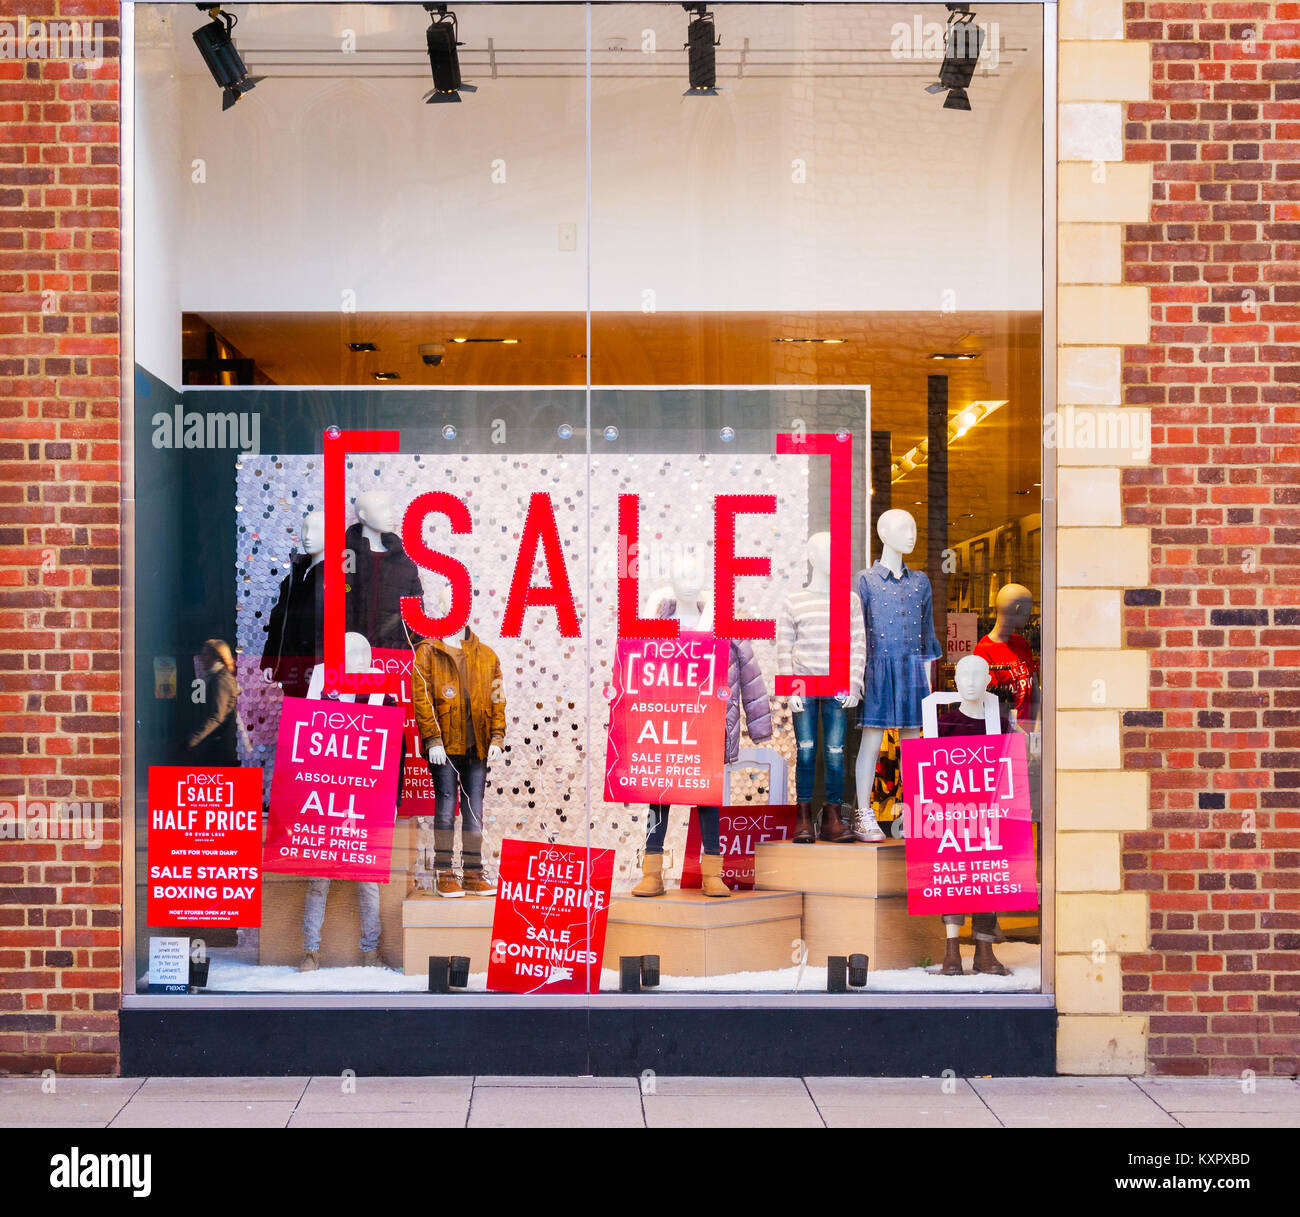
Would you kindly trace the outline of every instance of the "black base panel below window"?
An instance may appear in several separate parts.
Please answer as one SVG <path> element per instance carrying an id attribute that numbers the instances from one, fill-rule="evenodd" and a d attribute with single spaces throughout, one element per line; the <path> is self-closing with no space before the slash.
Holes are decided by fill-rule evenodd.
<path id="1" fill-rule="evenodd" d="M 718 1007 L 713 1009 L 410 1009 L 121 1011 L 122 1075 L 127 1076 L 274 1076 L 339 1074 L 349 1069 L 362 1076 L 416 1076 L 427 1075 L 636 1076 L 648 1069 L 665 1076 L 935 1076 L 951 1069 L 956 1076 L 1046 1076 L 1055 1072 L 1056 1011 L 1048 1009 L 755 1009 Z"/>

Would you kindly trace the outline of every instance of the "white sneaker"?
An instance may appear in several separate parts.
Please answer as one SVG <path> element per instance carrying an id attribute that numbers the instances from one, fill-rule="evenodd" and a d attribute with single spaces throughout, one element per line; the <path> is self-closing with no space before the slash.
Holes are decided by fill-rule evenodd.
<path id="1" fill-rule="evenodd" d="M 878 843 L 886 840 L 886 835 L 881 829 L 872 812 L 868 809 L 858 809 L 855 814 L 854 835 L 855 839 L 861 842 L 872 843 Z"/>

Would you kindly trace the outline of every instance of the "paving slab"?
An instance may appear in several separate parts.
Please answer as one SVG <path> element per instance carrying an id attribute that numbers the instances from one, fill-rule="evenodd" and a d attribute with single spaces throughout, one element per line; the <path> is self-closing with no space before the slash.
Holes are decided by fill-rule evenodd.
<path id="1" fill-rule="evenodd" d="M 308 1085 L 309 1077 L 298 1077 L 151 1077 L 146 1079 L 137 1096 L 137 1101 L 212 1102 L 247 1101 L 298 1101 Z"/>
<path id="2" fill-rule="evenodd" d="M 299 1113 L 323 1113 L 409 1112 L 460 1111 L 462 1118 L 468 1109 L 474 1082 L 473 1077 L 359 1077 L 347 1080 L 337 1077 L 312 1077 L 296 1107 Z"/>
<path id="3" fill-rule="evenodd" d="M 859 1102 L 871 1103 L 936 1104 L 941 1102 L 948 1104 L 965 1103 L 983 1107 L 983 1102 L 968 1080 L 960 1078 L 878 1078 L 810 1077 L 803 1080 L 819 1108 L 828 1105 L 846 1105 Z"/>
<path id="4" fill-rule="evenodd" d="M 1235 1077 L 1189 1079 L 1135 1078 L 1136 1086 L 1167 1111 L 1237 1112 L 1241 1113 L 1264 1112 L 1300 1114 L 1300 1086 L 1290 1079 L 1272 1078 L 1254 1079 L 1250 1084 L 1253 1089 L 1246 1089 L 1242 1079 Z"/>
<path id="5" fill-rule="evenodd" d="M 587 1077 L 481 1075 L 473 1079 L 475 1088 L 502 1087 L 521 1089 L 538 1088 L 589 1089 L 623 1088 L 628 1089 L 639 1089 L 639 1079 L 633 1076 Z"/>
<path id="6" fill-rule="evenodd" d="M 646 1127 L 723 1127 L 746 1128 L 775 1127 L 825 1127 L 822 1118 L 806 1094 L 801 1099 L 771 1094 L 742 1095 L 732 1094 L 663 1095 L 643 1096 Z"/>
<path id="7" fill-rule="evenodd" d="M 673 1076 L 656 1074 L 641 1085 L 643 1093 L 661 1096 L 750 1096 L 784 1097 L 807 1101 L 808 1091 L 802 1078 L 764 1077 L 705 1077 Z"/>
<path id="8" fill-rule="evenodd" d="M 1180 1124 L 1189 1128 L 1212 1128 L 1235 1129 L 1264 1128 L 1300 1128 L 1300 1113 L 1284 1112 L 1209 1112 L 1202 1111 L 1185 1112 L 1174 1111 L 1169 1114 Z"/>
<path id="9" fill-rule="evenodd" d="M 564 1127 L 569 1128 L 644 1127 L 640 1096 L 636 1088 L 588 1087 L 583 1088 L 476 1086 L 469 1114 L 468 1127 Z"/>
<path id="10" fill-rule="evenodd" d="M 465 1126 L 468 1107 L 467 1102 L 461 1110 L 380 1111 L 328 1112 L 294 1112 L 287 1127 L 294 1128 L 461 1128 Z"/>
<path id="11" fill-rule="evenodd" d="M 294 1103 L 283 1101 L 260 1101 L 250 1102 L 228 1101 L 144 1101 L 137 1099 L 128 1104 L 109 1126 L 115 1128 L 151 1128 L 286 1127 L 294 1109 Z"/>
<path id="12" fill-rule="evenodd" d="M 1158 1126 L 1176 1127 L 1172 1117 L 1127 1078 L 972 1078 L 970 1084 L 1003 1124 L 1009 1127 Z"/>
<path id="13" fill-rule="evenodd" d="M 1001 1127 L 999 1120 L 981 1103 L 977 1108 L 964 1105 L 943 1107 L 936 1104 L 929 1107 L 890 1107 L 887 1112 L 853 1107 L 819 1105 L 819 1111 L 828 1128 L 870 1128 L 884 1131 L 898 1129 Z"/>

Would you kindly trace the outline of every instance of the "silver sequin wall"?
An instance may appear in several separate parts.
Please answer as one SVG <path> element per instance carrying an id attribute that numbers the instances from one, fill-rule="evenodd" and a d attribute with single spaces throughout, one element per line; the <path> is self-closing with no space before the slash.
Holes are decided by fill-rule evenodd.
<path id="1" fill-rule="evenodd" d="M 713 497 L 721 493 L 777 493 L 777 514 L 737 520 L 737 552 L 772 556 L 772 578 L 739 580 L 738 605 L 741 615 L 776 617 L 783 595 L 806 582 L 808 459 L 794 456 L 645 454 L 593 458 L 588 476 L 582 456 L 470 454 L 452 458 L 411 454 L 353 458 L 348 466 L 349 524 L 356 494 L 384 491 L 399 515 L 417 494 L 437 488 L 462 496 L 474 519 L 470 536 L 453 536 L 444 516 L 426 521 L 425 541 L 466 564 L 475 592 L 470 627 L 500 658 L 507 700 L 506 756 L 490 771 L 485 806 L 485 853 L 494 860 L 503 836 L 616 848 L 615 890 L 631 885 L 645 833 L 646 808 L 603 802 L 607 686 L 616 642 L 617 500 L 619 493 L 641 493 L 641 587 L 644 600 L 666 586 L 675 557 L 690 552 L 712 571 Z M 265 642 L 264 629 L 306 513 L 321 509 L 321 458 L 264 455 L 237 460 L 237 619 L 242 715 L 252 753 L 242 763 L 262 766 L 268 788 L 282 693 L 255 670 Z M 501 639 L 500 627 L 529 498 L 538 491 L 551 495 L 584 637 L 561 638 L 553 610 L 528 611 L 521 639 Z M 794 745 L 790 715 L 773 699 L 774 746 L 787 759 L 790 787 L 776 802 L 793 798 Z M 730 802 L 768 802 L 765 769 L 733 774 Z M 667 843 L 679 872 L 685 839 L 686 812 L 675 807 Z M 775 645 L 758 641 L 754 648 L 771 695 Z M 442 579 L 421 571 L 426 593 L 435 592 Z M 539 556 L 533 581 L 548 582 Z M 591 803 L 589 842 L 586 813 L 589 783 Z"/>

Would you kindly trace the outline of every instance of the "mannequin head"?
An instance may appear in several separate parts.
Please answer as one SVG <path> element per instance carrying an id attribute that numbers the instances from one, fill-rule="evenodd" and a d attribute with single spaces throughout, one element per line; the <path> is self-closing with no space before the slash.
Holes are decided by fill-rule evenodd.
<path id="1" fill-rule="evenodd" d="M 387 495 L 380 491 L 369 491 L 358 496 L 356 500 L 356 511 L 358 520 L 366 527 L 380 533 L 392 532 L 396 525 L 395 512 Z"/>
<path id="2" fill-rule="evenodd" d="M 704 563 L 692 552 L 685 552 L 675 557 L 672 563 L 671 574 L 671 582 L 674 596 L 679 606 L 686 605 L 693 607 L 705 598 L 704 593 L 709 576 Z"/>
<path id="3" fill-rule="evenodd" d="M 820 532 L 810 536 L 807 546 L 807 557 L 814 573 L 821 576 L 828 576 L 830 571 L 831 536 L 830 532 Z"/>
<path id="4" fill-rule="evenodd" d="M 316 556 L 323 552 L 325 540 L 325 518 L 323 512 L 312 512 L 304 516 L 300 536 L 300 543 L 302 551 L 307 555 Z"/>
<path id="5" fill-rule="evenodd" d="M 917 529 L 915 521 L 910 513 L 902 509 L 891 509 L 882 513 L 877 524 L 877 532 L 882 544 L 904 555 L 911 553 L 915 547 L 917 536 Z"/>
<path id="6" fill-rule="evenodd" d="M 347 632 L 345 636 L 345 670 L 350 673 L 369 673 L 372 668 L 372 660 L 371 645 L 364 635 L 356 632 Z"/>
<path id="7" fill-rule="evenodd" d="M 955 688 L 965 702 L 972 702 L 982 699 L 988 688 L 991 680 L 989 664 L 982 656 L 969 655 L 962 658 L 956 665 L 954 678 Z"/>
<path id="8" fill-rule="evenodd" d="M 996 611 L 999 625 L 1011 632 L 1019 631 L 1028 620 L 1033 610 L 1033 599 L 1031 591 L 1022 585 L 1012 583 L 1003 586 L 999 591 L 996 600 Z"/>

